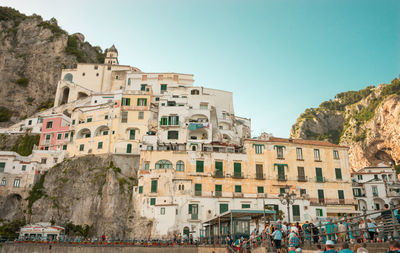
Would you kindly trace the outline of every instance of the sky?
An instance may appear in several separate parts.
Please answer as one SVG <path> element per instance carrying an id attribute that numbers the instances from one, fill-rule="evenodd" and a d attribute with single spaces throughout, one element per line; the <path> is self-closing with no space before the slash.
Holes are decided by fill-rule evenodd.
<path id="1" fill-rule="evenodd" d="M 317 107 L 321 102 L 331 99 L 339 92 L 361 89 L 369 85 L 388 83 L 400 74 L 400 0 L 278 0 L 274 1 L 262 0 L 118 0 L 111 1 L 71 0 L 1 0 L 0 5 L 13 7 L 25 14 L 39 14 L 46 20 L 55 17 L 62 28 L 70 33 L 80 32 L 84 34 L 87 41 L 104 49 L 114 44 L 118 48 L 120 64 L 135 66 L 146 72 L 173 72 L 194 74 L 195 85 L 231 91 L 234 99 L 235 115 L 252 119 L 252 135 L 256 136 L 263 131 L 279 137 L 288 137 L 292 126 L 298 117 L 306 108 Z"/>

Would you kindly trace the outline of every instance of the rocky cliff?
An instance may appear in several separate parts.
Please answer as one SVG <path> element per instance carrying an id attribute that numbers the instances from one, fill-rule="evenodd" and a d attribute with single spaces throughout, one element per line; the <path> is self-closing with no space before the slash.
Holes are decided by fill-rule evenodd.
<path id="1" fill-rule="evenodd" d="M 48 21 L 44 21 L 39 15 L 26 16 L 11 8 L 5 7 L 0 7 L 0 98 L 0 127 L 6 126 L 43 109 L 50 108 L 53 104 L 57 83 L 60 77 L 62 67 L 70 67 L 79 62 L 103 63 L 104 55 L 100 48 L 91 46 L 89 43 L 84 41 L 84 36 L 78 33 L 70 35 L 58 26 L 57 22 L 54 18 Z"/>
<path id="2" fill-rule="evenodd" d="M 52 168 L 38 180 L 26 199 L 16 198 L 8 198 L 3 200 L 16 208 L 10 213 L 10 208 L 5 205 L 0 209 L 0 220 L 25 220 L 29 223 L 42 222 L 53 222 L 66 228 L 79 226 L 88 228 L 88 236 L 100 236 L 104 233 L 110 238 L 146 238 L 152 227 L 152 222 L 143 218 L 140 218 L 135 207 L 132 194 L 133 186 L 137 184 L 136 176 L 138 157 L 121 157 L 110 155 L 96 156 L 91 155 L 72 159 L 68 159 Z M 130 168 L 128 164 L 135 165 Z"/>
<path id="3" fill-rule="evenodd" d="M 291 138 L 297 138 L 327 140 L 337 144 L 341 144 L 350 147 L 349 152 L 350 166 L 356 170 L 365 166 L 373 166 L 383 162 L 387 164 L 400 164 L 400 80 L 396 78 L 389 84 L 381 84 L 376 87 L 370 86 L 362 90 L 356 91 L 350 91 L 337 94 L 333 100 L 324 102 L 317 108 L 306 109 L 298 118 L 291 131 Z"/>

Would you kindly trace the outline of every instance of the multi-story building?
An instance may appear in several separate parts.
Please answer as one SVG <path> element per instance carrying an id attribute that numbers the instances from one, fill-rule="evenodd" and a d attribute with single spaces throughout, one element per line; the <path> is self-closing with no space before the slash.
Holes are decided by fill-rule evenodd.
<path id="1" fill-rule="evenodd" d="M 282 210 L 285 214 L 286 220 L 290 214 L 291 221 L 313 220 L 329 216 L 338 216 L 355 213 L 348 159 L 347 147 L 337 145 L 326 142 L 287 139 L 270 137 L 266 139 L 246 139 L 242 151 L 233 149 L 202 151 L 142 151 L 140 158 L 139 184 L 135 191 L 135 195 L 141 215 L 155 220 L 154 235 L 161 237 L 184 231 L 195 231 L 194 236 L 199 236 L 202 229 L 202 221 L 208 220 L 231 209 L 256 210 L 264 210 L 264 205 L 276 211 Z M 284 193 L 286 186 L 297 196 L 288 214 L 286 206 L 279 201 L 279 194 Z"/>
<path id="2" fill-rule="evenodd" d="M 39 150 L 67 150 L 67 144 L 69 140 L 70 118 L 63 114 L 53 114 L 51 115 L 43 116 L 42 120 L 43 124 L 40 137 L 39 144 L 38 146 Z"/>
<path id="3" fill-rule="evenodd" d="M 353 193 L 357 203 L 358 210 L 374 211 L 383 209 L 384 204 L 389 204 L 392 200 L 396 205 L 400 203 L 400 182 L 397 177 L 395 169 L 389 166 L 383 165 L 382 166 L 372 167 L 366 167 L 351 173 L 353 185 Z"/>

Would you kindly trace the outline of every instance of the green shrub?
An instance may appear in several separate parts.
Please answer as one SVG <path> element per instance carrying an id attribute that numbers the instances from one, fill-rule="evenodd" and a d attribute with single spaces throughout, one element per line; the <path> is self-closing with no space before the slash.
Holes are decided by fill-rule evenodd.
<path id="1" fill-rule="evenodd" d="M 29 196 L 25 199 L 28 200 L 28 214 L 32 214 L 32 207 L 34 203 L 35 202 L 44 196 L 45 196 L 44 186 L 44 182 L 46 174 L 47 173 L 44 173 L 35 184 L 32 189 L 32 190 L 29 191 Z"/>
<path id="2" fill-rule="evenodd" d="M 60 28 L 57 23 L 55 19 L 53 18 L 52 20 L 48 21 L 44 21 L 38 24 L 39 27 L 44 27 L 42 28 L 48 29 L 52 32 L 54 37 L 58 37 L 64 34 L 67 34 L 67 32 Z"/>
<path id="3" fill-rule="evenodd" d="M 39 144 L 40 135 L 29 135 L 25 134 L 27 135 L 19 136 L 17 139 L 14 145 L 11 149 L 11 151 L 17 152 L 19 154 L 23 156 L 27 156 L 31 154 L 32 154 L 33 146 Z"/>
<path id="4" fill-rule="evenodd" d="M 16 80 L 16 84 L 18 84 L 18 85 L 23 87 L 27 87 L 29 83 L 29 79 L 25 77 L 21 77 L 23 78 L 18 78 L 20 79 Z"/>
<path id="5" fill-rule="evenodd" d="M 88 61 L 82 50 L 79 49 L 79 43 L 77 38 L 73 36 L 68 36 L 67 46 L 65 50 L 67 54 L 75 56 L 78 62 L 80 63 L 84 63 L 88 62 Z"/>
<path id="6" fill-rule="evenodd" d="M 8 7 L 0 7 L 0 21 L 20 20 L 22 20 L 28 17 L 27 16 L 12 8 Z"/>
<path id="7" fill-rule="evenodd" d="M 82 225 L 76 225 L 71 222 L 70 222 L 66 224 L 65 229 L 65 234 L 71 236 L 76 236 L 78 235 L 83 237 L 86 238 L 89 234 L 92 227 L 86 224 Z"/>
<path id="8" fill-rule="evenodd" d="M 12 111 L 5 107 L 0 106 L 0 122 L 5 122 L 9 121 L 12 115 Z"/>
<path id="9" fill-rule="evenodd" d="M 26 224 L 25 218 L 20 220 L 15 220 L 11 222 L 3 224 L 4 225 L 0 226 L 0 236 L 4 238 L 4 237 L 9 238 L 17 238 L 20 228 Z"/>
<path id="10" fill-rule="evenodd" d="M 37 111 L 42 111 L 53 107 L 54 105 L 54 100 L 50 98 L 51 99 L 48 99 L 42 102 L 38 105 Z"/>

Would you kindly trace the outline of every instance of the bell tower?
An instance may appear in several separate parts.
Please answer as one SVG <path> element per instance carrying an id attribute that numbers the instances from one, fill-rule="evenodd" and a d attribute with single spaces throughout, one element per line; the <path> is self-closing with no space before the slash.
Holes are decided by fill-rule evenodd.
<path id="1" fill-rule="evenodd" d="M 110 48 L 106 49 L 106 56 L 104 62 L 104 64 L 117 65 L 119 64 L 118 59 L 118 52 L 114 45 L 113 44 Z"/>

